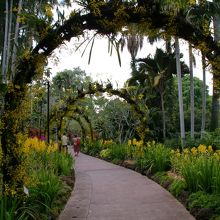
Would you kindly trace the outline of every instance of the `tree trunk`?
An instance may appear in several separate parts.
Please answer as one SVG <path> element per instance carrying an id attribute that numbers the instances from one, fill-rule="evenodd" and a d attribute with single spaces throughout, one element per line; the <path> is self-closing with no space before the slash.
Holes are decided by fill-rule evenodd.
<path id="1" fill-rule="evenodd" d="M 2 82 L 5 83 L 6 83 L 7 79 L 6 72 L 6 62 L 8 47 L 8 41 L 7 43 L 8 37 L 8 16 L 9 18 L 8 14 L 9 10 L 8 0 L 6 0 L 5 3 L 5 12 L 6 10 L 5 19 L 5 28 L 4 32 L 5 30 L 4 37 L 4 44 L 2 58 Z"/>
<path id="2" fill-rule="evenodd" d="M 179 105 L 180 123 L 181 142 L 182 149 L 182 151 L 185 143 L 185 131 L 184 116 L 183 103 L 182 86 L 181 70 L 180 59 L 179 41 L 178 37 L 175 37 L 175 44 L 176 62 L 177 73 L 178 85 L 178 93 Z"/>
<path id="3" fill-rule="evenodd" d="M 5 107 L 4 112 L 1 119 L 1 123 L 4 125 L 4 129 L 2 129 L 1 141 L 1 145 L 3 154 L 3 158 L 1 166 L 3 177 L 2 176 L 3 182 L 3 193 L 8 193 L 6 189 L 9 189 L 9 193 L 14 191 L 17 192 L 22 193 L 24 177 L 25 175 L 25 162 L 22 156 L 23 155 L 21 147 L 19 143 L 20 139 L 22 121 L 26 119 L 26 114 L 23 104 L 25 105 L 23 101 L 26 93 L 26 85 L 18 87 L 14 86 L 9 90 L 5 96 Z"/>
<path id="4" fill-rule="evenodd" d="M 190 98 L 191 114 L 191 122 L 190 120 L 191 126 L 190 126 L 191 128 L 190 130 L 191 138 L 194 139 L 194 117 L 195 119 L 194 110 L 194 85 L 193 68 L 193 57 L 192 50 L 192 46 L 189 42 L 189 65 L 190 69 L 189 67 L 190 73 Z"/>
<path id="5" fill-rule="evenodd" d="M 205 67 L 206 69 L 205 58 L 205 57 L 202 53 L 202 62 L 203 78 L 203 82 L 202 97 L 202 116 L 201 131 L 201 139 L 204 135 L 205 131 L 206 113 L 206 72 Z"/>
<path id="6" fill-rule="evenodd" d="M 213 90 L 212 103 L 211 120 L 210 129 L 213 131 L 219 127 L 219 109 L 220 91 L 220 86 L 219 71 L 219 67 L 215 67 L 214 65 L 212 66 L 213 70 Z M 217 14 L 213 16 L 214 35 L 214 38 L 217 43 L 218 41 L 218 45 L 220 45 L 220 16 Z M 220 62 L 220 57 L 217 58 L 219 59 L 215 62 Z M 217 1 L 213 1 L 216 2 L 217 4 Z M 217 65 L 219 65 L 218 63 Z"/>
<path id="7" fill-rule="evenodd" d="M 19 16 L 20 18 L 19 14 L 21 13 L 22 4 L 22 0 L 19 0 L 18 9 L 17 15 L 18 14 L 16 21 L 15 30 L 14 42 L 12 54 L 11 69 L 11 79 L 13 79 L 15 74 L 16 65 L 17 49 L 18 43 L 19 27 Z"/>
<path id="8" fill-rule="evenodd" d="M 7 42 L 8 46 L 7 49 L 6 64 L 6 73 L 8 73 L 9 66 L 9 62 L 11 54 L 11 36 L 12 22 L 13 6 L 13 0 L 11 0 L 10 3 L 10 12 L 9 21 L 8 34 L 8 38 Z"/>
<path id="9" fill-rule="evenodd" d="M 58 148 L 61 153 L 62 146 L 60 145 L 62 145 L 61 140 L 61 139 L 63 131 L 62 127 L 63 129 L 63 117 L 61 117 L 63 116 L 59 117 L 58 126 L 57 125 L 58 137 L 57 135 L 58 139 Z"/>
<path id="10" fill-rule="evenodd" d="M 163 138 L 164 142 L 166 138 L 166 117 L 165 113 L 164 100 L 164 93 L 162 92 L 160 92 L 161 102 L 162 117 L 163 125 Z"/>
<path id="11" fill-rule="evenodd" d="M 217 74 L 213 74 L 213 88 L 212 103 L 211 118 L 211 122 L 210 127 L 211 131 L 213 131 L 218 128 L 219 124 L 219 100 L 220 96 L 219 85 L 218 86 L 219 82 L 219 76 Z"/>

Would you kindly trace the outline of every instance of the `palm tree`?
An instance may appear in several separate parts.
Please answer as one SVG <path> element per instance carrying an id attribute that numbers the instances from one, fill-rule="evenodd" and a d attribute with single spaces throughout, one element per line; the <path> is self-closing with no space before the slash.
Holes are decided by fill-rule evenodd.
<path id="1" fill-rule="evenodd" d="M 203 87 L 202 92 L 203 90 L 202 95 L 202 116 L 201 131 L 201 138 L 203 137 L 205 130 L 206 113 L 206 69 L 205 71 L 206 67 L 205 58 L 204 54 L 202 54 L 202 61 L 203 77 Z"/>
<path id="2" fill-rule="evenodd" d="M 5 3 L 5 21 L 4 38 L 4 43 L 2 55 L 2 60 L 1 58 L 2 62 L 1 64 L 2 70 L 2 82 L 5 83 L 6 83 L 6 63 L 8 48 L 8 28 L 9 20 L 8 22 L 9 18 L 9 5 L 8 0 L 6 0 Z"/>
<path id="3" fill-rule="evenodd" d="M 128 81 L 128 85 L 139 85 L 139 87 L 145 88 L 145 93 L 150 94 L 150 90 L 154 90 L 151 92 L 155 92 L 155 89 L 158 94 L 159 94 L 160 98 L 160 104 L 162 115 L 162 127 L 163 139 L 167 138 L 166 137 L 166 119 L 165 102 L 164 98 L 165 94 L 165 87 L 167 86 L 166 82 L 174 76 L 172 75 L 176 73 L 176 67 L 175 54 L 173 53 L 167 53 L 165 52 L 161 49 L 157 49 L 155 54 L 153 58 L 152 59 L 150 55 L 146 58 L 141 59 L 137 59 L 136 61 L 138 65 L 138 69 L 135 75 L 132 76 Z M 188 73 L 188 68 L 182 61 L 181 64 L 184 73 Z"/>
<path id="4" fill-rule="evenodd" d="M 219 79 L 219 72 L 217 72 L 214 68 L 213 70 L 213 87 L 212 106 L 212 110 L 211 125 L 211 129 L 213 130 L 219 127 L 219 109 L 220 111 L 219 102 L 220 98 Z M 213 17 L 214 34 L 214 38 L 216 42 L 218 42 L 220 41 L 220 15 L 219 13 L 215 13 Z M 213 1 L 214 4 L 218 4 L 220 2 L 216 0 Z M 217 44 L 220 45 L 219 43 Z"/>
<path id="5" fill-rule="evenodd" d="M 191 114 L 191 118 L 190 122 L 191 126 L 189 127 L 191 127 L 190 131 L 191 135 L 191 138 L 194 139 L 194 123 L 195 119 L 194 121 L 195 116 L 194 111 L 194 87 L 193 70 L 193 59 L 192 46 L 189 42 L 189 62 L 190 78 L 190 98 Z"/>
<path id="6" fill-rule="evenodd" d="M 187 14 L 187 20 L 197 27 L 202 31 L 211 35 L 212 29 L 211 31 L 210 25 L 213 21 L 214 33 L 214 38 L 216 42 L 219 42 L 220 38 L 220 24 L 219 5 L 219 1 L 217 0 L 212 1 L 212 2 L 204 0 L 199 0 L 198 3 L 191 7 Z M 218 128 L 219 124 L 219 106 L 220 90 L 218 84 L 219 86 L 219 72 L 214 68 L 215 64 L 212 64 L 213 80 L 213 88 L 212 105 L 212 109 L 210 126 L 211 130 Z M 206 54 L 205 48 L 201 46 L 201 50 L 203 54 Z M 204 74 L 204 69 L 203 72 Z"/>
<path id="7" fill-rule="evenodd" d="M 179 41 L 178 37 L 175 37 L 175 44 L 176 62 L 176 68 L 178 83 L 178 93 L 179 105 L 180 123 L 181 140 L 181 144 L 182 148 L 183 149 L 185 142 L 185 131 L 184 114 L 183 103 L 182 86 L 181 69 L 180 60 L 180 56 Z"/>

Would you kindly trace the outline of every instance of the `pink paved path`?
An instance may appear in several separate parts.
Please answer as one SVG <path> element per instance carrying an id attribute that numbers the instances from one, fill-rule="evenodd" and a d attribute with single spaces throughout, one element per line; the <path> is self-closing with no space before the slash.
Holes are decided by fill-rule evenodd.
<path id="1" fill-rule="evenodd" d="M 195 220 L 184 207 L 168 192 L 151 180 L 144 176 L 131 170 L 118 166 L 112 164 L 80 153 L 79 157 L 76 160 L 76 164 L 75 168 L 76 172 L 76 181 L 74 190 L 69 200 L 60 216 L 59 220 L 69 220 L 73 219 L 82 220 Z"/>

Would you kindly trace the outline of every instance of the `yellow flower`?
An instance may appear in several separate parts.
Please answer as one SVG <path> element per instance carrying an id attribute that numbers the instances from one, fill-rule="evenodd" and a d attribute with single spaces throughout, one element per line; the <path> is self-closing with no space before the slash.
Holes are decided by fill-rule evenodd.
<path id="1" fill-rule="evenodd" d="M 138 97 L 139 101 L 140 100 L 145 96 L 143 94 L 139 94 Z"/>
<path id="2" fill-rule="evenodd" d="M 128 146 L 131 146 L 132 142 L 131 144 L 131 140 L 128 140 Z"/>
<path id="3" fill-rule="evenodd" d="M 213 152 L 213 149 L 211 145 L 210 146 L 209 144 L 208 149 L 209 152 Z"/>
<path id="4" fill-rule="evenodd" d="M 191 152 L 193 155 L 197 154 L 198 151 L 197 150 L 194 146 L 192 149 L 191 147 Z"/>
<path id="5" fill-rule="evenodd" d="M 137 141 L 136 144 L 136 146 L 140 148 L 143 144 L 143 143 L 142 139 L 141 141 Z"/>
<path id="6" fill-rule="evenodd" d="M 133 145 L 136 145 L 137 141 L 134 137 L 133 141 Z"/>
<path id="7" fill-rule="evenodd" d="M 207 153 L 207 150 L 205 145 L 201 144 L 200 144 L 198 148 L 198 152 L 203 153 Z"/>
<path id="8" fill-rule="evenodd" d="M 178 151 L 176 154 L 177 157 L 180 157 L 181 155 Z"/>
<path id="9" fill-rule="evenodd" d="M 49 17 L 53 17 L 52 7 L 50 5 L 46 5 L 45 8 L 45 14 Z"/>
<path id="10" fill-rule="evenodd" d="M 113 141 L 111 140 L 106 140 L 102 143 L 105 145 L 108 145 L 113 143 Z"/>
<path id="11" fill-rule="evenodd" d="M 214 158 L 219 159 L 219 157 L 218 153 L 215 152 L 213 155 Z"/>
<path id="12" fill-rule="evenodd" d="M 190 149 L 186 148 L 183 150 L 184 154 L 189 154 L 189 150 Z"/>

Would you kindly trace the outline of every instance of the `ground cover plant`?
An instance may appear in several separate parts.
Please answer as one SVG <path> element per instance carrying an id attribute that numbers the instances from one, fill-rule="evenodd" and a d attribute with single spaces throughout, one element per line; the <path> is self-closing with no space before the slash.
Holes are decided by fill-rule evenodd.
<path id="1" fill-rule="evenodd" d="M 25 162 L 25 179 L 23 189 L 24 189 L 23 196 L 17 195 L 16 192 L 10 191 L 9 190 L 7 195 L 0 194 L 0 220 L 11 219 L 55 219 L 59 214 L 66 202 L 72 189 L 74 182 L 72 175 L 73 159 L 71 155 L 64 152 L 59 152 L 56 144 L 51 142 L 48 146 L 45 142 L 35 138 L 29 138 L 24 141 L 22 145 L 23 155 L 23 159 Z M 69 176 L 69 182 L 63 180 Z"/>

